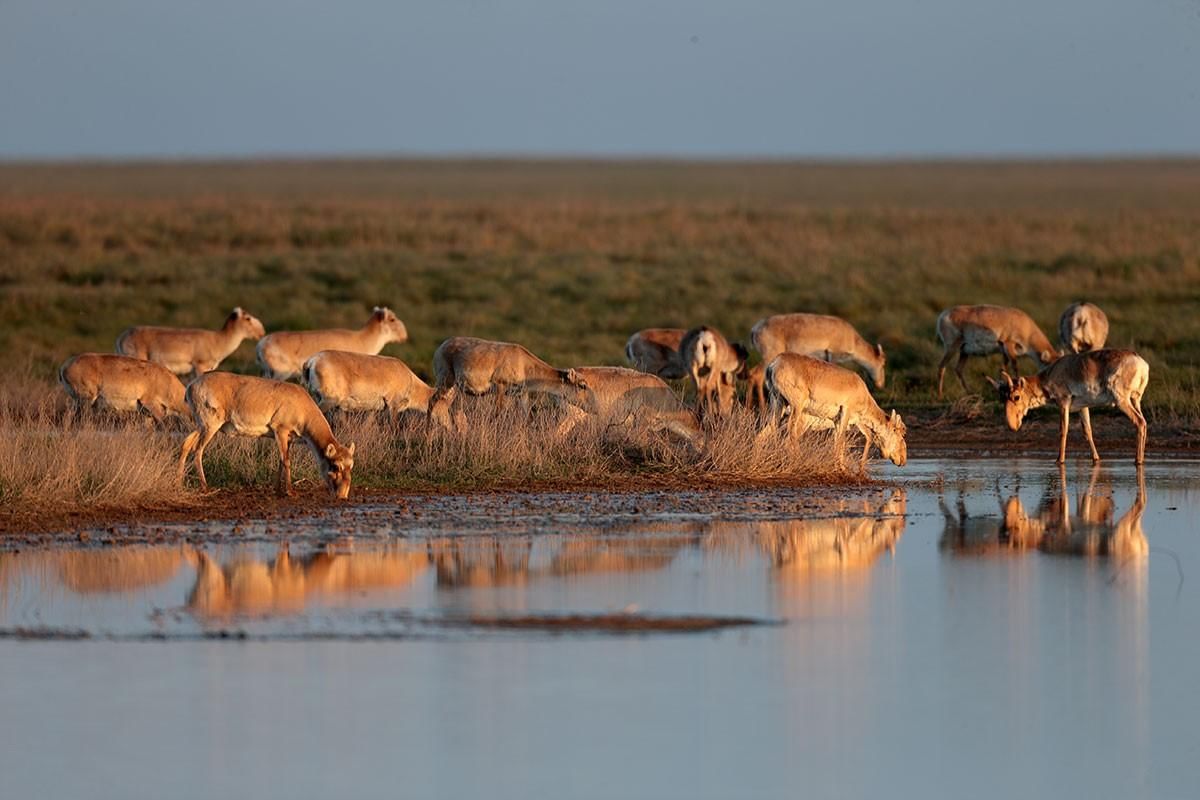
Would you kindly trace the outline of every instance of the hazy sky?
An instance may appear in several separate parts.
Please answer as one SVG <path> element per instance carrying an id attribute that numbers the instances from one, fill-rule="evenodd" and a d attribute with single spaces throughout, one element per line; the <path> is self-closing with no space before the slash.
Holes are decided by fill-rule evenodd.
<path id="1" fill-rule="evenodd" d="M 855 156 L 1200 152 L 1200 0 L 592 0 L 203 0 L 0 0 L 0 157 L 303 154 L 613 154 Z"/>

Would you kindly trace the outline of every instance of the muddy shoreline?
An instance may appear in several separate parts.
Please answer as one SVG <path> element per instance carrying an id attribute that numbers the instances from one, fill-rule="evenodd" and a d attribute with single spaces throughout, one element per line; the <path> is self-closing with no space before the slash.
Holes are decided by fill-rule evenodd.
<path id="1" fill-rule="evenodd" d="M 238 523 L 267 522 L 337 514 L 348 508 L 385 508 L 416 518 L 439 497 L 476 497 L 553 492 L 627 494 L 654 492 L 716 492 L 787 487 L 811 493 L 813 497 L 839 495 L 877 485 L 870 477 L 833 487 L 807 484 L 802 481 L 762 481 L 715 475 L 700 484 L 667 475 L 625 477 L 602 484 L 567 479 L 492 485 L 475 489 L 467 487 L 426 487 L 395 489 L 356 487 L 349 503 L 335 501 L 319 485 L 298 483 L 294 498 L 278 497 L 270 486 L 224 489 L 193 495 L 181 503 L 118 508 L 101 506 L 53 511 L 0 508 L 0 546 L 7 549 L 67 542 L 97 545 L 169 542 L 188 538 L 169 528 L 182 523 Z M 965 422 L 938 416 L 913 414 L 909 424 L 909 457 L 1025 457 L 1053 459 L 1058 443 L 1058 420 L 1044 417 L 1028 421 L 1020 432 L 1012 432 L 990 420 Z M 1185 458 L 1200 455 L 1200 432 L 1182 428 L 1152 428 L 1147 453 L 1148 459 Z M 1123 418 L 1096 415 L 1093 421 L 1097 445 L 1105 461 L 1128 460 L 1134 447 L 1133 431 Z M 1087 458 L 1086 446 L 1077 423 L 1073 423 L 1068 444 L 1068 459 Z"/>

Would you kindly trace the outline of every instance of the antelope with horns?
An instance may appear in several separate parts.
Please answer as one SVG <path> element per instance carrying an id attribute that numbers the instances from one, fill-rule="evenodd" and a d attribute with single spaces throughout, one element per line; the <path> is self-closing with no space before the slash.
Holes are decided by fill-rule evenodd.
<path id="1" fill-rule="evenodd" d="M 322 410 L 327 413 L 335 409 L 342 411 L 384 411 L 396 418 L 405 411 L 419 409 L 422 414 L 426 413 L 435 390 L 422 380 L 401 360 L 389 357 L 325 349 L 305 361 L 302 370 L 302 379 Z"/>
<path id="2" fill-rule="evenodd" d="M 707 326 L 701 326 L 690 330 L 684 335 L 680 347 L 680 357 L 696 387 L 698 407 L 704 412 L 715 412 L 721 415 L 727 414 L 732 410 L 737 377 L 745 377 L 745 366 L 748 354 L 744 346 L 739 343 L 730 344 L 718 331 Z"/>
<path id="3" fill-rule="evenodd" d="M 1103 349 L 1107 339 L 1109 328 L 1107 316 L 1098 306 L 1085 302 L 1076 302 L 1067 307 L 1060 318 L 1059 325 L 1060 341 L 1065 352 L 1077 353 L 1086 351 Z"/>
<path id="4" fill-rule="evenodd" d="M 337 350 L 376 355 L 389 343 L 404 343 L 408 338 L 406 327 L 389 308 L 375 307 L 365 326 L 359 330 L 333 329 L 277 332 L 262 338 L 256 349 L 257 359 L 264 377 L 285 380 L 298 376 L 304 363 L 311 357 L 322 350 Z"/>
<path id="5" fill-rule="evenodd" d="M 770 316 L 757 322 L 751 330 L 751 342 L 762 356 L 763 364 L 768 363 L 781 353 L 788 352 L 824 359 L 829 362 L 853 362 L 867 371 L 871 376 L 876 388 L 884 388 L 886 356 L 881 345 L 868 343 L 847 321 L 835 316 L 801 313 Z"/>
<path id="6" fill-rule="evenodd" d="M 265 333 L 262 323 L 239 307 L 232 309 L 220 330 L 191 329 L 142 326 L 129 328 L 120 334 L 116 341 L 117 354 L 160 363 L 176 375 L 199 375 L 216 369 L 222 361 L 234 352 L 244 339 L 260 339 Z"/>
<path id="7" fill-rule="evenodd" d="M 69 358 L 59 369 L 59 381 L 69 396 L 75 401 L 77 409 L 106 407 L 119 412 L 144 411 L 160 424 L 169 416 L 188 417 L 189 411 L 185 398 L 185 388 L 179 378 L 167 368 L 157 363 L 115 354 L 86 353 Z"/>
<path id="8" fill-rule="evenodd" d="M 655 375 L 666 380 L 673 380 L 687 377 L 688 370 L 681 360 L 680 349 L 687 330 L 672 328 L 649 328 L 637 332 L 628 339 L 625 349 L 626 359 L 635 369 Z"/>
<path id="9" fill-rule="evenodd" d="M 356 445 L 343 446 L 335 438 L 326 419 L 308 393 L 301 386 L 261 378 L 216 372 L 199 377 L 187 387 L 186 398 L 197 428 L 183 441 L 178 470 L 179 482 L 183 481 L 188 456 L 194 452 L 195 466 L 202 490 L 208 490 L 203 465 L 204 450 L 218 432 L 224 431 L 239 436 L 275 438 L 280 456 L 278 487 L 280 493 L 291 496 L 290 446 L 293 438 L 300 437 L 311 447 L 326 486 L 340 499 L 348 498 Z"/>
<path id="10" fill-rule="evenodd" d="M 961 305 L 945 310 L 939 315 L 936 326 L 938 335 L 944 346 L 944 353 L 938 368 L 937 397 L 942 398 L 944 373 L 951 359 L 958 355 L 954 370 L 964 391 L 968 389 L 963 372 L 967 358 L 971 356 L 985 356 L 1000 352 L 1014 374 L 1018 372 L 1017 358 L 1023 355 L 1040 361 L 1042 365 L 1050 364 L 1057 355 L 1049 340 L 1029 315 L 1019 309 L 992 305 Z"/>
<path id="11" fill-rule="evenodd" d="M 1019 431 L 1026 413 L 1052 402 L 1061 408 L 1059 464 L 1065 462 L 1069 415 L 1073 408 L 1079 410 L 1082 426 L 1091 451 L 1093 462 L 1098 462 L 1100 458 L 1093 439 L 1089 408 L 1096 406 L 1116 406 L 1131 420 L 1137 431 L 1135 464 L 1143 464 L 1148 426 L 1141 409 L 1141 400 L 1148 384 L 1149 370 L 1147 362 L 1135 353 L 1127 350 L 1106 349 L 1066 355 L 1043 369 L 1035 376 L 1014 379 L 1003 372 L 1003 382 L 988 379 L 998 391 L 1005 404 L 1006 421 L 1011 430 Z"/>
<path id="12" fill-rule="evenodd" d="M 459 393 L 476 396 L 495 391 L 498 407 L 503 407 L 507 393 L 511 390 L 551 393 L 571 405 L 591 411 L 594 403 L 584 379 L 573 370 L 564 370 L 553 367 L 519 344 L 492 341 L 471 337 L 450 337 L 435 350 L 433 361 L 436 389 L 428 408 L 429 421 L 444 428 L 465 431 L 467 426 L 465 414 L 456 405 Z"/>
<path id="13" fill-rule="evenodd" d="M 584 380 L 593 398 L 593 414 L 603 423 L 637 430 L 666 431 L 682 438 L 694 447 L 699 447 L 703 440 L 703 433 L 695 413 L 684 406 L 668 385 L 660 377 L 635 370 L 618 367 L 578 367 L 573 371 Z M 559 436 L 566 435 L 589 414 L 576 406 L 568 406 L 566 417 L 556 431 Z"/>
<path id="14" fill-rule="evenodd" d="M 847 429 L 854 425 L 866 439 L 860 464 L 864 470 L 873 443 L 877 440 L 882 454 L 899 467 L 907 463 L 906 428 L 901 418 L 894 410 L 888 415 L 883 412 L 873 398 L 861 377 L 854 372 L 819 359 L 792 353 L 782 353 L 766 366 L 764 381 L 772 412 L 772 421 L 764 431 L 786 418 L 786 429 L 791 436 L 799 436 L 811 428 L 834 428 L 839 442 L 839 460 L 843 457 L 840 444 Z"/>

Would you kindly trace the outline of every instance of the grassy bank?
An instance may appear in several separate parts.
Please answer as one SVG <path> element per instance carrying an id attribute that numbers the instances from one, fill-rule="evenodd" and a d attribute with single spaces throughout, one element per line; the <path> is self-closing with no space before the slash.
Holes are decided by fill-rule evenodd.
<path id="1" fill-rule="evenodd" d="M 843 315 L 889 352 L 889 380 L 880 402 L 901 408 L 928 403 L 939 348 L 933 328 L 938 310 L 961 301 L 1012 304 L 1026 308 L 1053 338 L 1058 314 L 1072 299 L 1087 298 L 1106 308 L 1112 323 L 1111 344 L 1134 347 L 1150 361 L 1153 375 L 1145 403 L 1154 421 L 1195 422 L 1200 411 L 1200 162 L 861 165 L 514 162 L 350 162 L 188 165 L 0 166 L 0 341 L 8 366 L 49 378 L 64 357 L 83 350 L 110 350 L 117 333 L 133 322 L 215 326 L 232 305 L 245 306 L 271 329 L 361 324 L 374 304 L 391 304 L 410 328 L 411 342 L 387 350 L 426 371 L 436 343 L 455 333 L 519 341 L 558 365 L 621 364 L 626 336 L 643 326 L 709 323 L 744 341 L 757 318 L 784 310 L 811 310 Z M 226 365 L 251 370 L 253 349 L 247 343 Z"/>

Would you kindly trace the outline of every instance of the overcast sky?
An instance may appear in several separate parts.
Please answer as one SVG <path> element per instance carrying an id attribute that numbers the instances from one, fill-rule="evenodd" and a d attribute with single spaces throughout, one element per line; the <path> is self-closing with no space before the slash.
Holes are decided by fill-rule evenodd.
<path id="1" fill-rule="evenodd" d="M 555 154 L 725 156 L 1033 155 L 1200 152 L 1200 0 L 591 0 L 203 0 L 0 0 L 0 157 L 269 155 L 274 154 Z"/>

